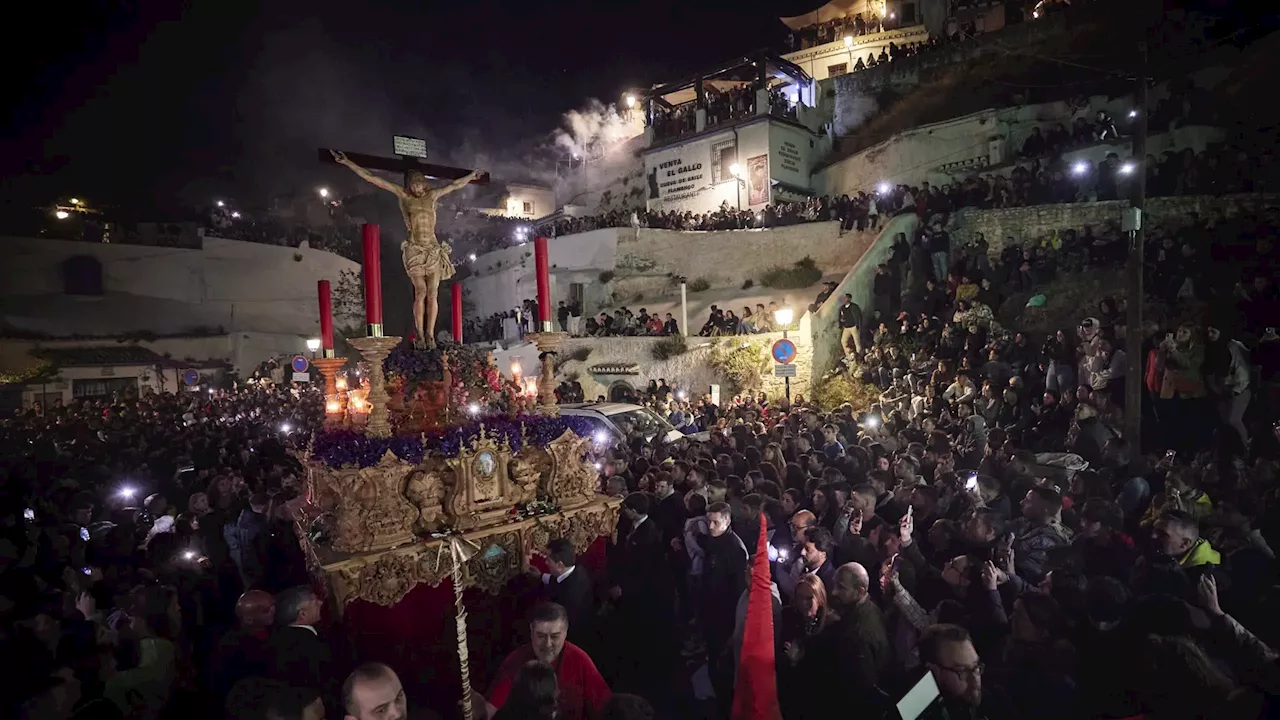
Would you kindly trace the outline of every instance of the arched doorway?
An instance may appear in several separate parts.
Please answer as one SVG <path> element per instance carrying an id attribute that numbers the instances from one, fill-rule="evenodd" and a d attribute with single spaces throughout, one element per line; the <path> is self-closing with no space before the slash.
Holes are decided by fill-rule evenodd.
<path id="1" fill-rule="evenodd" d="M 635 391 L 633 387 L 625 381 L 619 380 L 610 385 L 608 393 L 608 398 L 610 402 L 628 402 L 631 396 Z"/>

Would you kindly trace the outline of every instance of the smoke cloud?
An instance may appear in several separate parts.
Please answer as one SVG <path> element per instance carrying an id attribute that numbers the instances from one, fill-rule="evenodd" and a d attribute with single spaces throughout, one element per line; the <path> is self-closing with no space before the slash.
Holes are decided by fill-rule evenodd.
<path id="1" fill-rule="evenodd" d="M 563 116 L 562 127 L 553 132 L 552 139 L 554 146 L 564 152 L 586 158 L 594 158 L 605 154 L 618 145 L 636 136 L 640 127 L 638 119 L 628 112 L 620 113 L 614 105 L 608 105 L 596 99 L 591 99 L 583 108 L 570 111 Z"/>

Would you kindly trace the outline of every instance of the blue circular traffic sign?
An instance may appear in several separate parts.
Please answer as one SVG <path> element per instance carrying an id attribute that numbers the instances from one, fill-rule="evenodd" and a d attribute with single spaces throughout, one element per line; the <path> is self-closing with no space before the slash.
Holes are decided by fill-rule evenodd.
<path id="1" fill-rule="evenodd" d="M 192 386 L 198 384 L 200 379 L 198 371 L 194 369 L 187 369 L 182 374 L 182 379 L 185 385 Z"/>
<path id="2" fill-rule="evenodd" d="M 780 339 L 773 344 L 771 351 L 772 356 L 775 361 L 780 364 L 789 364 L 793 362 L 796 356 L 796 348 L 793 342 L 788 339 Z"/>
<path id="3" fill-rule="evenodd" d="M 309 367 L 309 361 L 304 356 L 298 355 L 293 358 L 291 364 L 292 370 L 297 373 L 304 373 L 308 371 Z"/>

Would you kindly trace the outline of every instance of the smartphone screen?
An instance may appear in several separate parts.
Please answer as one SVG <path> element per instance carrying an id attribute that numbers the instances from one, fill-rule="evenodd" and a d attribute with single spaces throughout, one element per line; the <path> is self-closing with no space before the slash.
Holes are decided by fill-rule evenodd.
<path id="1" fill-rule="evenodd" d="M 926 672 L 923 678 L 914 685 L 902 698 L 896 705 L 899 716 L 904 720 L 914 720 L 922 715 L 939 696 L 939 690 L 932 672 Z"/>

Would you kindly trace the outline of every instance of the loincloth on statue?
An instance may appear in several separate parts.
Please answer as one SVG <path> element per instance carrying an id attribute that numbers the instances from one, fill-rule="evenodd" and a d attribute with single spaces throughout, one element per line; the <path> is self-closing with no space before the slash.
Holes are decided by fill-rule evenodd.
<path id="1" fill-rule="evenodd" d="M 449 278 L 454 276 L 455 270 L 451 260 L 449 247 L 433 239 L 429 241 L 420 243 L 406 242 L 402 243 L 402 259 L 406 273 L 411 277 L 425 277 L 434 275 L 441 279 Z"/>

